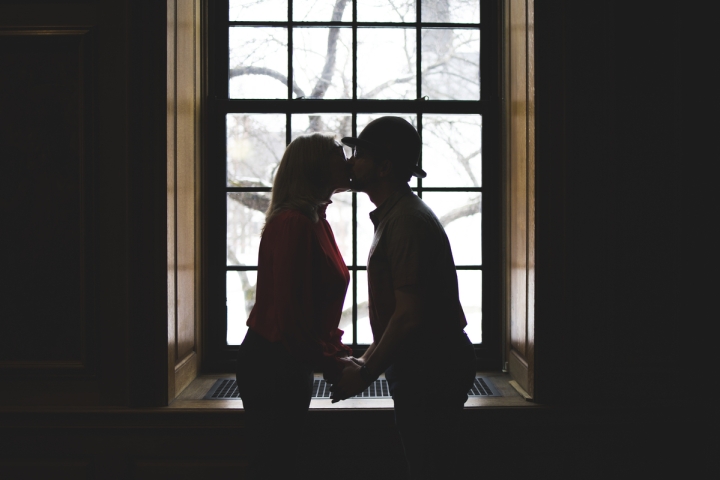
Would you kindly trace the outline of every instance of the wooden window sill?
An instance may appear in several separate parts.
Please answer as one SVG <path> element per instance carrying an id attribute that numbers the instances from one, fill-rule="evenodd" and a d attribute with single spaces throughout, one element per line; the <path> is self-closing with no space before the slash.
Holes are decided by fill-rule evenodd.
<path id="1" fill-rule="evenodd" d="M 199 375 L 167 408 L 188 409 L 242 409 L 242 400 L 208 400 L 202 399 L 218 378 L 233 378 L 234 374 Z M 537 407 L 538 405 L 530 401 L 526 401 L 509 383 L 510 378 L 507 374 L 500 372 L 478 372 L 477 375 L 489 378 L 503 396 L 499 397 L 470 397 L 465 405 L 466 409 L 521 407 Z M 393 399 L 350 399 L 333 404 L 330 399 L 312 399 L 310 406 L 310 411 L 335 410 L 393 410 Z"/>

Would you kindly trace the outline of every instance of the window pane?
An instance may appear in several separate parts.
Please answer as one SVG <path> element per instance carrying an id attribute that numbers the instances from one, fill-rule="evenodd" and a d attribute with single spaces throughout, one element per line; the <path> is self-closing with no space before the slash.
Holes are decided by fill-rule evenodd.
<path id="1" fill-rule="evenodd" d="M 421 74 L 422 82 L 422 97 L 427 96 L 431 100 L 480 100 L 480 30 L 457 29 L 422 29 L 422 70 Z"/>
<path id="2" fill-rule="evenodd" d="M 480 21 L 480 0 L 423 0 L 421 9 L 422 19 L 423 22 L 453 23 L 474 23 Z"/>
<path id="3" fill-rule="evenodd" d="M 255 302 L 255 289 L 257 281 L 257 271 L 251 271 L 242 272 L 232 271 L 228 271 L 226 274 L 226 296 L 227 318 L 227 331 L 226 340 L 228 345 L 239 345 L 242 341 L 247 331 L 246 321 Z"/>
<path id="4" fill-rule="evenodd" d="M 229 0 L 229 21 L 287 21 L 288 4 L 287 0 Z"/>
<path id="5" fill-rule="evenodd" d="M 228 114 L 226 118 L 227 152 L 227 186 L 232 187 L 246 187 L 271 186 L 275 170 L 281 159 L 286 147 L 286 118 L 284 114 Z"/>
<path id="6" fill-rule="evenodd" d="M 375 205 L 371 202 L 366 194 L 358 192 L 357 195 L 357 264 L 362 266 L 367 265 L 367 260 L 371 243 L 374 235 L 374 228 L 368 214 L 375 209 Z"/>
<path id="7" fill-rule="evenodd" d="M 357 33 L 358 43 L 357 76 L 358 80 L 357 89 L 358 99 L 416 99 L 416 42 L 415 29 L 359 28 Z"/>
<path id="8" fill-rule="evenodd" d="M 358 284 L 357 289 L 357 307 L 358 311 L 357 318 L 357 343 L 363 345 L 368 345 L 372 343 L 373 337 L 369 319 L 368 304 L 368 296 L 367 273 L 366 271 L 357 271 L 357 280 Z"/>
<path id="9" fill-rule="evenodd" d="M 244 192 L 240 193 L 227 193 L 227 265 L 253 266 L 257 265 L 261 231 L 265 220 L 265 212 L 269 203 L 270 194 L 262 192 Z"/>
<path id="10" fill-rule="evenodd" d="M 454 259 L 456 265 L 482 265 L 481 238 L 481 194 L 476 192 L 423 192 L 423 201 L 432 209 L 443 225 L 450 241 Z"/>
<path id="11" fill-rule="evenodd" d="M 478 115 L 437 115 L 425 114 L 423 118 L 423 168 L 427 173 L 427 177 L 423 181 L 423 187 L 480 187 L 482 183 L 482 117 Z"/>
<path id="12" fill-rule="evenodd" d="M 338 328 L 344 331 L 341 341 L 347 345 L 352 344 L 353 340 L 352 308 L 353 302 L 353 295 L 352 290 L 353 286 L 352 271 L 350 281 L 343 306 L 343 310 Z"/>
<path id="13" fill-rule="evenodd" d="M 409 114 L 399 114 L 395 113 L 391 114 L 385 114 L 379 113 L 377 114 L 357 114 L 357 133 L 360 134 L 367 124 L 373 120 L 382 116 L 389 115 L 401 117 L 409 122 L 417 129 L 417 116 Z M 413 188 L 417 187 L 417 181 L 416 177 L 411 177 L 409 184 Z M 372 207 L 368 212 L 374 209 L 376 207 Z M 368 221 L 369 221 L 369 217 L 365 217 Z M 363 196 L 368 197 L 364 193 Z"/>
<path id="14" fill-rule="evenodd" d="M 229 31 L 229 98 L 279 99 L 277 98 L 287 98 L 288 55 L 287 48 L 287 28 L 250 27 L 232 27 Z"/>
<path id="15" fill-rule="evenodd" d="M 342 137 L 351 135 L 352 119 L 350 114 L 320 114 L 313 113 L 309 114 L 300 114 L 292 115 L 291 119 L 292 125 L 292 140 L 300 135 L 318 132 L 323 132 L 335 134 L 339 142 Z M 348 149 L 345 153 L 349 153 Z"/>
<path id="16" fill-rule="evenodd" d="M 337 244 L 344 259 L 346 264 L 352 263 L 352 192 L 343 192 L 332 196 L 332 204 L 328 206 L 326 213 L 326 218 L 332 229 Z"/>
<path id="17" fill-rule="evenodd" d="M 352 0 L 339 1 L 335 0 L 293 0 L 293 21 L 341 21 L 348 22 L 352 21 Z M 333 12 L 336 4 L 339 8 L 338 12 Z"/>
<path id="18" fill-rule="evenodd" d="M 461 270 L 457 271 L 460 300 L 466 317 L 467 323 L 465 330 L 472 343 L 477 344 L 482 343 L 482 271 Z"/>
<path id="19" fill-rule="evenodd" d="M 400 0 L 390 2 L 386 0 L 363 0 L 358 2 L 357 11 L 358 22 L 416 22 L 416 0 Z"/>
<path id="20" fill-rule="evenodd" d="M 294 81 L 297 85 L 293 92 L 294 97 L 337 99 L 345 99 L 352 98 L 352 30 L 348 28 L 296 28 L 293 32 L 293 67 Z"/>

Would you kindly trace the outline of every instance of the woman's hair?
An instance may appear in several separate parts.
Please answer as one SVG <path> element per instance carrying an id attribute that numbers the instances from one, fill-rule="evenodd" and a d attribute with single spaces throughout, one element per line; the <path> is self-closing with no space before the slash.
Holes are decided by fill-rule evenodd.
<path id="1" fill-rule="evenodd" d="M 266 213 L 266 225 L 281 211 L 287 209 L 299 210 L 306 215 L 314 222 L 318 221 L 317 207 L 328 200 L 331 193 L 329 184 L 330 178 L 330 170 L 329 166 L 332 152 L 337 146 L 334 135 L 323 133 L 314 133 L 298 137 L 289 144 L 284 153 L 275 175 L 272 192 L 270 205 Z"/>

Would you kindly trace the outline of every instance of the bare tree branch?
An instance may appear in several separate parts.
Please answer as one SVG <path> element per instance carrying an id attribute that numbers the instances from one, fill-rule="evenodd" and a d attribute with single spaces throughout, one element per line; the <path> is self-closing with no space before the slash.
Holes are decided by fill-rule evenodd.
<path id="1" fill-rule="evenodd" d="M 350 135 L 351 131 L 351 118 L 350 116 L 347 116 L 343 117 L 340 124 L 340 128 L 338 134 L 341 136 Z"/>
<path id="2" fill-rule="evenodd" d="M 467 155 L 463 155 L 455 146 L 451 139 L 446 136 L 441 136 L 436 133 L 437 137 L 442 139 L 451 151 L 455 154 L 457 159 L 471 180 L 474 187 L 479 187 L 479 183 L 474 174 L 470 165 L 470 160 L 482 153 L 482 148 L 479 149 Z"/>
<path id="3" fill-rule="evenodd" d="M 250 209 L 265 213 L 269 207 L 270 201 L 268 195 L 260 192 L 233 192 L 228 194 L 229 198 L 241 204 Z"/>
<path id="4" fill-rule="evenodd" d="M 331 84 L 335 69 L 337 46 L 340 28 L 332 27 L 329 30 L 325 63 L 322 71 L 311 94 L 311 98 L 323 98 L 328 88 Z M 337 0 L 334 7 L 331 21 L 340 21 L 348 0 Z"/>
<path id="5" fill-rule="evenodd" d="M 482 153 L 482 149 L 477 150 L 473 152 L 466 156 L 463 155 L 455 148 L 449 143 L 450 148 L 455 152 L 458 160 L 461 164 L 470 178 L 474 186 L 477 187 L 480 185 L 475 177 L 470 166 L 469 160 Z"/>
<path id="6" fill-rule="evenodd" d="M 236 180 L 229 180 L 230 186 L 234 187 L 249 188 L 260 188 L 264 187 L 266 188 L 271 186 L 261 181 L 247 180 L 240 180 L 234 179 Z"/>
<path id="7" fill-rule="evenodd" d="M 269 137 L 265 136 L 269 133 L 265 128 L 261 127 L 260 129 L 256 129 L 256 132 L 261 134 L 253 136 L 256 140 L 265 147 L 266 151 L 270 153 L 277 163 L 279 164 L 283 152 L 278 152 L 275 148 L 274 144 L 271 144 Z M 265 185 L 256 185 L 259 186 L 267 186 Z M 246 121 L 249 119 L 246 117 Z"/>
<path id="8" fill-rule="evenodd" d="M 405 77 L 401 77 L 396 79 L 389 80 L 378 86 L 369 92 L 363 97 L 367 98 L 373 98 L 382 91 L 394 85 L 402 83 L 406 83 L 416 78 L 416 74 L 412 74 Z M 423 71 L 422 70 L 421 75 L 429 72 L 442 66 L 446 63 L 446 59 L 442 61 L 431 65 Z"/>
<path id="9" fill-rule="evenodd" d="M 331 84 L 335 69 L 337 47 L 337 43 L 340 29 L 336 27 L 330 27 L 328 37 L 327 50 L 324 67 L 311 93 L 310 98 L 323 98 L 328 88 Z M 236 68 L 230 69 L 229 74 L 230 78 L 243 75 L 265 75 L 275 79 L 286 85 L 288 84 L 288 77 L 277 71 L 266 67 L 246 66 L 241 66 Z M 332 13 L 331 21 L 340 21 L 347 4 L 347 0 L 337 0 Z M 306 97 L 305 92 L 293 81 L 292 89 L 294 94 L 299 97 Z M 310 131 L 320 131 L 313 128 L 318 126 L 313 124 L 313 118 L 311 118 L 311 126 Z"/>
<path id="10" fill-rule="evenodd" d="M 325 130 L 324 124 L 320 115 L 308 115 L 309 123 L 307 131 L 310 132 L 321 132 Z"/>
<path id="11" fill-rule="evenodd" d="M 455 220 L 480 213 L 482 210 L 481 197 L 478 198 L 466 205 L 453 209 L 439 218 L 441 224 L 445 227 Z"/>
<path id="12" fill-rule="evenodd" d="M 251 209 L 256 210 L 264 214 L 269 207 L 270 201 L 269 194 L 262 192 L 232 192 L 228 194 L 231 199 Z M 248 188 L 267 187 L 269 186 L 262 182 L 247 180 L 232 180 L 229 184 L 233 187 L 243 187 Z"/>
<path id="13" fill-rule="evenodd" d="M 259 180 L 240 180 L 234 179 L 236 180 L 228 180 L 231 187 L 250 188 L 268 188 L 273 186 Z"/>
<path id="14" fill-rule="evenodd" d="M 229 70 L 229 77 L 231 78 L 244 75 L 266 75 L 279 81 L 286 85 L 288 84 L 288 80 L 287 76 L 275 70 L 266 67 L 246 66 L 241 66 Z M 304 91 L 294 82 L 292 88 L 295 94 L 300 97 L 304 97 L 305 95 Z"/>
<path id="15" fill-rule="evenodd" d="M 468 41 L 456 44 L 434 63 L 423 69 L 421 73 L 421 77 L 425 76 L 442 67 L 447 65 L 452 60 L 467 61 L 463 59 L 455 56 L 457 49 L 461 46 L 470 42 Z M 366 94 L 364 98 L 373 98 L 386 89 L 394 85 L 411 81 L 416 78 L 415 73 L 407 76 L 389 80 L 379 85 Z M 411 62 L 411 58 L 407 44 L 404 50 L 409 63 Z M 447 75 L 457 75 L 450 72 L 441 72 Z"/>
<path id="16" fill-rule="evenodd" d="M 376 87 L 365 95 L 366 98 L 373 98 L 382 91 L 394 85 L 402 83 L 406 83 L 416 78 L 414 74 L 409 76 L 408 76 L 390 80 L 383 83 Z"/>

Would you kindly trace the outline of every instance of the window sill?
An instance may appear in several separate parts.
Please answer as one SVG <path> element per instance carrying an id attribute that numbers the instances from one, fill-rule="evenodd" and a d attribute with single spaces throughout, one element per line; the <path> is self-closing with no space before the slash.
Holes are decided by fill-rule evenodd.
<path id="1" fill-rule="evenodd" d="M 242 400 L 204 400 L 204 396 L 218 378 L 232 378 L 234 374 L 199 375 L 167 408 L 190 409 L 229 409 L 242 410 Z M 501 372 L 478 372 L 479 375 L 490 379 L 503 396 L 499 397 L 470 397 L 464 407 L 468 409 L 524 407 L 539 407 L 534 403 L 526 400 L 509 384 L 510 376 Z M 393 399 L 350 399 L 333 404 L 330 399 L 312 399 L 310 406 L 310 411 L 347 410 L 393 410 Z"/>

